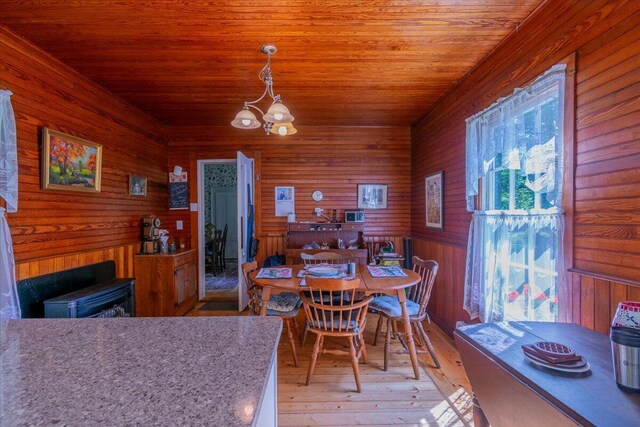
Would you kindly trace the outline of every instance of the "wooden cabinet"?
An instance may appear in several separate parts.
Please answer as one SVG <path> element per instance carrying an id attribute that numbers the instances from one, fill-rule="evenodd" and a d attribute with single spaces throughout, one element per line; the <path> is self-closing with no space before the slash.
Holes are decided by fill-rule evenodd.
<path id="1" fill-rule="evenodd" d="M 196 267 L 197 253 L 195 249 L 179 251 L 173 254 L 136 255 L 134 269 L 136 281 L 135 290 L 137 316 L 178 316 L 183 315 L 197 304 L 197 272 Z"/>
<path id="2" fill-rule="evenodd" d="M 287 223 L 286 248 L 287 264 L 301 264 L 300 253 L 336 252 L 350 257 L 355 262 L 361 264 L 367 264 L 367 250 L 363 248 L 363 232 L 364 224 L 360 223 Z M 311 249 L 307 250 L 301 249 L 303 245 L 309 244 L 314 241 L 319 244 L 326 243 L 330 249 Z M 355 241 L 358 249 L 338 249 L 338 239 L 342 240 L 347 247 L 350 242 Z"/>

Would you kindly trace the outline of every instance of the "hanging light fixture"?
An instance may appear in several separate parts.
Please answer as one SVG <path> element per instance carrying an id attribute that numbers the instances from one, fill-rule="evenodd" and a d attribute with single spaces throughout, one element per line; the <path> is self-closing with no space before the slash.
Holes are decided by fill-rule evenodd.
<path id="1" fill-rule="evenodd" d="M 291 123 L 294 119 L 288 109 L 282 102 L 280 95 L 274 95 L 273 90 L 273 82 L 270 65 L 271 56 L 277 52 L 277 48 L 273 45 L 262 45 L 260 50 L 267 55 L 267 60 L 266 65 L 262 68 L 258 74 L 258 78 L 264 83 L 265 87 L 263 94 L 257 99 L 253 101 L 245 101 L 242 110 L 237 113 L 231 125 L 240 129 L 255 129 L 262 126 L 266 134 L 272 133 L 284 136 L 293 134 L 297 132 Z M 265 114 L 261 109 L 255 105 L 264 99 L 267 94 L 273 101 Z M 260 122 L 250 108 L 254 109 L 259 112 L 264 123 Z"/>

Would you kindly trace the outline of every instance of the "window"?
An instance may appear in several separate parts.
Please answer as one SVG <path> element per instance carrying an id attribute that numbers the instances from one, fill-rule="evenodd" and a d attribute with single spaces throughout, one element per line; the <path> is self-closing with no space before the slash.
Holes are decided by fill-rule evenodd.
<path id="1" fill-rule="evenodd" d="M 465 286 L 465 308 L 473 318 L 477 317 L 484 321 L 525 320 L 553 321 L 558 319 L 559 288 L 562 281 L 562 253 L 563 213 L 561 208 L 563 148 L 564 65 L 557 65 L 524 89 L 517 89 L 513 94 L 467 120 L 467 208 L 473 210 L 478 189 L 481 188 L 480 209 L 474 212 L 470 229 Z"/>

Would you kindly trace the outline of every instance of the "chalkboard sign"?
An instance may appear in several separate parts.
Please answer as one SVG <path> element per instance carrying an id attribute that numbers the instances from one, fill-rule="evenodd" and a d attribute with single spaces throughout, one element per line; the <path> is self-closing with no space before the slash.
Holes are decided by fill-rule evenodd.
<path id="1" fill-rule="evenodd" d="M 180 209 L 188 209 L 189 205 L 188 182 L 170 182 L 169 185 L 169 209 L 175 210 Z"/>

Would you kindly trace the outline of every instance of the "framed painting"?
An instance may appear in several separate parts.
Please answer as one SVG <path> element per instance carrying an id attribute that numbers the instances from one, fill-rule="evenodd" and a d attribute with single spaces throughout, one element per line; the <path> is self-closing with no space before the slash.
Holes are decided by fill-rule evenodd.
<path id="1" fill-rule="evenodd" d="M 147 192 L 147 178 L 140 177 L 132 175 L 129 175 L 129 195 L 134 196 L 146 196 Z"/>
<path id="2" fill-rule="evenodd" d="M 101 174 L 102 146 L 84 139 L 49 129 L 44 127 L 43 132 L 41 168 L 43 189 L 65 190 L 91 192 L 100 192 L 101 184 Z"/>
<path id="3" fill-rule="evenodd" d="M 357 208 L 362 209 L 387 209 L 387 195 L 388 187 L 384 184 L 358 184 L 358 199 Z"/>
<path id="4" fill-rule="evenodd" d="M 440 171 L 425 178 L 425 192 L 426 214 L 426 226 L 432 228 L 443 229 L 443 171 Z"/>

